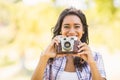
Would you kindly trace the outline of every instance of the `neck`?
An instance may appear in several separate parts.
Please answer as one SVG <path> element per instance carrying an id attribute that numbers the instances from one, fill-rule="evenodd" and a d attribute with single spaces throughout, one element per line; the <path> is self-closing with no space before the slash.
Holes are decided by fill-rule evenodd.
<path id="1" fill-rule="evenodd" d="M 67 56 L 67 60 L 66 64 L 65 71 L 71 72 L 75 72 L 75 68 L 74 63 L 73 56 L 68 54 Z"/>

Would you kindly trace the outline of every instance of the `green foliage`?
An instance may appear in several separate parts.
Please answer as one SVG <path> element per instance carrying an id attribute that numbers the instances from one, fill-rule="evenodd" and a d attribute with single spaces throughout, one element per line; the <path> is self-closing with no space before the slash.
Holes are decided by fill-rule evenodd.
<path id="1" fill-rule="evenodd" d="M 113 18 L 116 11 L 116 8 L 114 7 L 113 0 L 94 0 L 96 4 L 96 8 L 97 14 L 99 14 L 98 18 L 106 23 L 106 20 L 108 22 Z"/>

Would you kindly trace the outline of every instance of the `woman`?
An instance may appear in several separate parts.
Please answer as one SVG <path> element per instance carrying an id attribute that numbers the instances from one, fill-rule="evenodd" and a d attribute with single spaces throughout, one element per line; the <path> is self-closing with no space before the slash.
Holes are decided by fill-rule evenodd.
<path id="1" fill-rule="evenodd" d="M 32 80 L 105 80 L 106 78 L 104 67 L 101 55 L 99 53 L 91 51 L 91 50 L 88 45 L 89 40 L 88 37 L 88 27 L 85 15 L 79 10 L 78 10 L 74 8 L 68 8 L 64 10 L 63 11 L 60 15 L 58 19 L 57 23 L 54 28 L 53 35 L 54 33 L 53 38 L 51 42 L 48 46 L 46 50 L 44 51 L 40 57 L 40 59 L 35 71 L 32 77 Z M 80 43 L 78 46 L 78 53 L 74 54 L 57 54 L 55 46 L 56 45 L 58 46 L 60 42 L 59 37 L 60 36 L 64 37 L 76 36 L 78 39 Z"/>

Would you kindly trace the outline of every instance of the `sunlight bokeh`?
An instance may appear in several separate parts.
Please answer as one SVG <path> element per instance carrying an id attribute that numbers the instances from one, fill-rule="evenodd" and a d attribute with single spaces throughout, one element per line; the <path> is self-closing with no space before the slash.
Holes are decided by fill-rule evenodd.
<path id="1" fill-rule="evenodd" d="M 114 0 L 114 2 L 111 0 L 102 0 L 104 1 L 98 0 L 47 0 L 10 0 L 9 2 L 6 0 L 0 0 L 0 73 L 0 80 L 30 80 L 30 79 L 35 68 L 39 60 L 41 52 L 45 49 L 50 42 L 52 38 L 52 33 L 51 28 L 54 27 L 60 13 L 64 8 L 73 6 L 82 10 L 86 15 L 89 27 L 89 38 L 90 42 L 89 46 L 94 50 L 98 51 L 102 54 L 107 77 L 107 80 L 120 80 L 120 71 L 119 69 L 120 65 L 119 61 L 120 61 L 119 55 L 120 57 L 120 42 L 119 44 L 120 38 L 119 36 L 120 32 L 120 28 L 119 24 L 120 20 L 120 1 L 118 0 Z M 104 3 L 102 2 L 105 1 Z"/>

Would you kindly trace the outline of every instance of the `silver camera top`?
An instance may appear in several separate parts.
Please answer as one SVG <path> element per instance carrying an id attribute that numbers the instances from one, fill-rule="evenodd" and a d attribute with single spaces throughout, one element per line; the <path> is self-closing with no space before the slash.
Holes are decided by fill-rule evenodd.
<path id="1" fill-rule="evenodd" d="M 60 41 L 66 39 L 75 40 L 79 39 L 75 36 L 71 36 L 67 37 L 63 36 L 65 37 L 61 36 L 58 36 L 58 38 Z"/>

